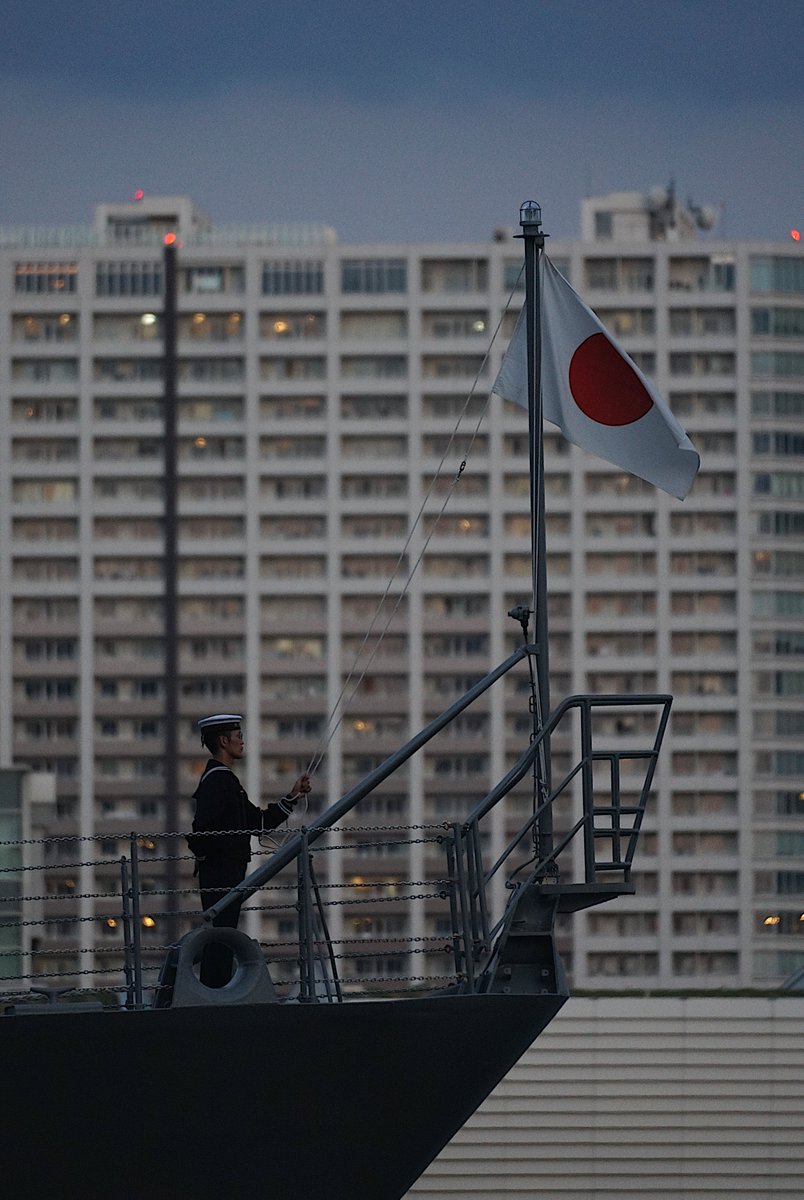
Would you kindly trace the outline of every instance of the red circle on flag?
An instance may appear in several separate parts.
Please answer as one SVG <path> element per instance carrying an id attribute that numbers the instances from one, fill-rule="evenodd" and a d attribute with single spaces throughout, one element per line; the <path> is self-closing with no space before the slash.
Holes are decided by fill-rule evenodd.
<path id="1" fill-rule="evenodd" d="M 569 370 L 569 385 L 574 401 L 585 415 L 599 423 L 611 426 L 627 425 L 641 419 L 653 407 L 653 400 L 634 369 L 602 332 L 589 337 L 576 348 L 571 360 Z"/>

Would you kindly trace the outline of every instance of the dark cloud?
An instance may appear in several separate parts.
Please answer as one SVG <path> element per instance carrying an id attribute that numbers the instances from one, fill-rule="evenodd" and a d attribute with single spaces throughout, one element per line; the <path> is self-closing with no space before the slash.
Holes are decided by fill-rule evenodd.
<path id="1" fill-rule="evenodd" d="M 334 224 L 343 240 L 424 240 L 486 238 L 496 224 L 513 222 L 520 201 L 535 192 L 555 234 L 576 234 L 579 198 L 588 191 L 643 189 L 674 179 L 700 203 L 724 203 L 728 236 L 781 236 L 800 216 L 802 173 L 797 149 L 804 111 L 799 54 L 804 4 L 773 0 L 760 21 L 746 0 L 523 0 L 407 1 L 308 0 L 304 5 L 248 0 L 157 3 L 13 1 L 5 8 L 0 57 L 0 144 L 5 165 L 0 221 L 86 222 L 95 200 L 128 197 L 137 186 L 152 192 L 191 194 L 217 221 L 318 219 Z"/>

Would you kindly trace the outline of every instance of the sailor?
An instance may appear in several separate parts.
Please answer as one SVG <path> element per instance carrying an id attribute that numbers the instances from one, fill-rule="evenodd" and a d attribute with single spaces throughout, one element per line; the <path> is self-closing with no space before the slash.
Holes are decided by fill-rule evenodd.
<path id="1" fill-rule="evenodd" d="M 250 801 L 232 767 L 243 757 L 245 749 L 242 732 L 242 718 L 239 714 L 219 713 L 204 718 L 198 722 L 202 743 L 211 755 L 203 771 L 194 795 L 196 805 L 192 828 L 194 834 L 206 834 L 201 837 L 187 837 L 190 848 L 195 856 L 202 908 L 206 910 L 243 879 L 251 856 L 251 835 L 276 828 L 287 819 L 300 797 L 311 792 L 311 782 L 308 773 L 301 774 L 286 797 L 262 809 Z M 212 944 L 206 947 L 201 964 L 200 980 L 209 987 L 223 987 L 232 976 L 232 954 L 227 947 Z M 242 902 L 240 898 L 234 901 L 213 920 L 213 926 L 236 928 Z"/>

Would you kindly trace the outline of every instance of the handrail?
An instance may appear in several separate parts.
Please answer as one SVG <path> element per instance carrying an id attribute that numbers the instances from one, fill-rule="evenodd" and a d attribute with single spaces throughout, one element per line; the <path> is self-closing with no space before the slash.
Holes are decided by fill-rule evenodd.
<path id="1" fill-rule="evenodd" d="M 550 892 L 550 901 L 568 911 L 631 891 L 631 866 L 672 702 L 671 695 L 657 693 L 628 696 L 580 694 L 563 699 L 518 759 L 464 819 L 412 828 L 435 830 L 437 836 L 416 839 L 441 843 L 446 858 L 445 877 L 431 878 L 429 870 L 400 890 L 397 901 L 434 900 L 448 909 L 449 931 L 440 950 L 453 958 L 455 984 L 464 992 L 484 991 L 498 950 L 487 960 L 493 942 L 525 890 L 536 883 L 535 896 Z M 295 834 L 237 887 L 223 894 L 205 914 L 182 910 L 183 919 L 208 919 L 239 895 L 250 898 L 296 858 L 296 885 L 279 880 L 266 890 L 283 894 L 278 904 L 270 896 L 262 909 L 297 913 L 299 928 L 292 942 L 271 941 L 283 986 L 290 985 L 295 971 L 301 1002 L 342 1002 L 347 988 L 363 982 L 398 984 L 398 966 L 367 974 L 358 962 L 355 979 L 341 975 L 339 960 L 355 962 L 367 955 L 355 952 L 352 938 L 330 935 L 326 912 L 331 906 L 372 902 L 354 897 L 345 901 L 326 889 L 351 887 L 346 882 L 317 884 L 312 843 L 332 831 L 341 817 L 535 648 L 524 644 L 354 787 L 310 826 Z M 171 948 L 140 943 L 141 922 L 140 867 L 145 862 L 165 862 L 164 856 L 141 860 L 137 833 L 129 833 L 130 857 L 118 861 L 120 892 L 102 891 L 92 898 L 119 900 L 124 946 L 69 947 L 71 954 L 88 954 L 88 969 L 52 970 L 39 977 L 25 964 L 16 980 L 109 974 L 115 967 L 95 966 L 93 955 L 121 954 L 128 1008 L 142 1008 L 144 955 Z M 563 776 L 548 792 L 535 792 L 533 807 L 511 830 L 506 820 L 508 842 L 489 868 L 484 865 L 485 816 L 523 779 L 537 757 L 543 739 L 551 737 L 574 710 L 580 718 L 568 725 L 572 756 Z M 626 745 L 619 741 L 619 726 L 612 722 L 609 734 L 593 725 L 597 709 L 614 708 L 630 711 L 650 706 L 661 711 L 638 723 L 645 740 L 631 734 Z M 546 847 L 535 834 L 544 810 L 563 797 L 569 802 L 555 844 Z M 558 874 L 564 852 L 579 835 L 583 842 L 585 870 L 579 883 Z M 506 866 L 507 885 L 513 891 L 503 916 L 491 911 L 490 883 Z M 407 950 L 375 949 L 368 957 L 396 953 L 428 955 L 436 938 L 410 937 Z M 37 912 L 20 915 L 19 924 L 49 928 L 64 918 Z M 646 769 L 628 780 L 628 796 L 621 797 L 621 764 L 642 759 Z M 100 835 L 89 838 L 34 839 L 43 843 L 64 842 L 70 862 L 56 865 L 76 867 L 73 842 L 96 841 Z M 81 894 L 53 895 L 20 895 L 19 900 L 75 902 Z M 444 978 L 438 967 L 435 974 L 408 974 L 406 982 L 414 985 Z M 77 922 L 105 920 L 103 911 L 67 919 Z M 409 888 L 434 885 L 435 892 L 409 896 Z M 0 873 L 44 869 L 40 865 L 3 868 Z M 372 940 L 383 945 L 398 939 L 378 935 Z M 338 842 L 323 849 L 349 851 Z M 184 834 L 166 833 L 165 838 L 184 838 Z M 114 866 L 105 859 L 91 865 Z M 594 767 L 605 765 L 603 779 Z M 283 953 L 292 945 L 296 954 Z"/>
<path id="2" fill-rule="evenodd" d="M 537 648 L 530 644 L 522 644 L 501 664 L 483 677 L 462 696 L 391 755 L 306 828 L 305 832 L 295 834 L 264 864 L 251 873 L 239 884 L 204 912 L 203 919 L 210 922 L 243 894 L 261 886 L 276 875 L 298 855 L 305 844 L 309 846 L 354 807 L 380 783 L 402 765 L 476 699 L 526 656 L 537 653 Z"/>

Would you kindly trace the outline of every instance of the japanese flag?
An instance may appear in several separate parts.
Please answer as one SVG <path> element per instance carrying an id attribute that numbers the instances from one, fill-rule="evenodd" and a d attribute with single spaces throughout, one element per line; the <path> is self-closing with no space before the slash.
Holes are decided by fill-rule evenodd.
<path id="1" fill-rule="evenodd" d="M 700 464 L 699 455 L 669 407 L 546 256 L 542 254 L 542 391 L 544 416 L 559 427 L 570 442 L 682 499 L 687 495 Z M 527 408 L 527 353 L 525 315 L 522 311 L 492 390 L 500 396 Z"/>

